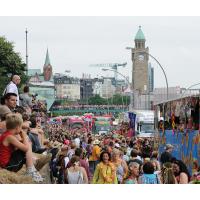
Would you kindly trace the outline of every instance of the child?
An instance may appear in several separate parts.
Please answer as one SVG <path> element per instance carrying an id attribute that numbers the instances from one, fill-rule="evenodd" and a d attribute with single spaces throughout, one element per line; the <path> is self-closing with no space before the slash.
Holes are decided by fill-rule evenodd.
<path id="1" fill-rule="evenodd" d="M 32 150 L 31 145 L 29 142 L 27 134 L 23 131 L 22 130 L 22 125 L 23 121 L 22 117 L 18 114 L 9 114 L 6 118 L 6 125 L 7 131 L 3 133 L 0 137 L 0 167 L 4 168 L 10 171 L 16 172 L 20 170 L 25 162 L 26 164 L 27 169 L 26 171 L 26 175 L 31 176 L 35 182 L 41 182 L 44 180 L 43 179 L 39 173 L 35 168 L 33 163 L 32 154 Z M 19 141 L 16 136 L 19 134 L 21 136 L 22 140 L 23 141 Z"/>

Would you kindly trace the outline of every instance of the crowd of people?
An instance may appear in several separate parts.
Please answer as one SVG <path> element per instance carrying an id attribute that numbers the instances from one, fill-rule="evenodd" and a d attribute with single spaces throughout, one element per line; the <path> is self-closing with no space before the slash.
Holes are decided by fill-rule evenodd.
<path id="1" fill-rule="evenodd" d="M 43 146 L 45 138 L 43 128 L 45 121 L 45 113 L 46 111 L 44 102 L 39 101 L 30 95 L 29 94 L 29 87 L 25 85 L 23 94 L 19 94 L 17 86 L 20 84 L 20 76 L 14 74 L 11 78 L 11 82 L 7 85 L 1 98 L 0 113 L 0 168 L 5 169 L 12 172 L 17 172 L 21 170 L 24 165 L 26 165 L 26 173 L 23 175 L 30 176 L 33 180 L 33 181 L 38 183 L 44 181 L 44 179 L 39 172 L 42 167 L 49 162 L 51 158 L 51 154 L 42 154 L 47 149 Z M 41 154 L 43 155 L 38 156 L 37 154 Z"/>
<path id="2" fill-rule="evenodd" d="M 90 110 L 108 110 L 109 107 L 110 110 L 114 109 L 112 110 L 121 109 L 126 109 L 129 107 L 125 105 L 53 105 L 51 109 L 52 110 L 75 110 L 73 109 L 78 110 L 87 110 L 85 111 Z"/>
<path id="3" fill-rule="evenodd" d="M 6 169 L 13 172 L 17 172 L 26 164 L 26 171 L 25 175 L 30 176 L 36 183 L 43 183 L 44 179 L 39 172 L 45 165 L 49 165 L 51 179 L 51 183 L 66 184 L 179 184 L 198 183 L 200 179 L 200 169 L 197 162 L 191 174 L 183 161 L 179 160 L 172 156 L 173 145 L 166 144 L 164 152 L 160 156 L 154 138 L 139 138 L 135 136 L 126 134 L 122 131 L 110 132 L 104 135 L 93 134 L 90 130 L 83 128 L 70 129 L 63 123 L 48 123 L 46 113 L 45 104 L 28 95 L 28 87 L 24 88 L 24 95 L 19 95 L 16 89 L 20 81 L 20 77 L 15 75 L 4 91 L 4 97 L 1 102 L 0 109 L 0 168 Z M 125 129 L 127 124 L 121 126 Z"/>
<path id="4" fill-rule="evenodd" d="M 79 129 L 71 131 L 60 125 L 48 125 L 50 137 L 61 151 L 54 158 L 51 170 L 52 170 L 55 182 L 64 184 L 69 183 L 77 184 L 80 183 L 103 184 L 187 184 L 199 179 L 199 168 L 197 167 L 193 174 L 190 174 L 185 164 L 181 160 L 177 160 L 171 153 L 173 149 L 173 146 L 169 144 L 166 145 L 165 150 L 160 156 L 154 146 L 154 139 L 145 139 L 134 137 L 126 137 L 120 134 L 109 134 L 105 136 L 94 135 L 87 131 Z"/>

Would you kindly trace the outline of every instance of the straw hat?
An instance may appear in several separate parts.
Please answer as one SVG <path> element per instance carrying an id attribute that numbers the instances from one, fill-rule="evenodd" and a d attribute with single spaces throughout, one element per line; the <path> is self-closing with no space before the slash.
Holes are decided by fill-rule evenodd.
<path id="1" fill-rule="evenodd" d="M 93 144 L 96 145 L 100 144 L 100 142 L 97 138 L 96 140 L 94 140 Z"/>

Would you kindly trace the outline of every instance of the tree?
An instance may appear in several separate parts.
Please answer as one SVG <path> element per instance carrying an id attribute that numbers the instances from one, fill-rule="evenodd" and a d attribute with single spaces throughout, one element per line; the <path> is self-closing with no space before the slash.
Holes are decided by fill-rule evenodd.
<path id="1" fill-rule="evenodd" d="M 88 100 L 88 104 L 93 105 L 107 105 L 107 104 L 111 105 L 115 104 L 113 105 L 129 105 L 130 101 L 130 97 L 128 96 L 123 96 L 119 94 L 115 94 L 112 98 L 107 99 L 103 98 L 98 95 L 96 95 L 93 97 L 92 97 Z"/>
<path id="2" fill-rule="evenodd" d="M 23 62 L 21 56 L 20 58 L 20 54 L 14 51 L 14 44 L 11 42 L 7 41 L 5 37 L 0 37 L 0 78 L 1 82 L 0 87 L 0 96 L 2 95 L 3 91 L 10 80 L 10 76 L 13 74 L 16 74 L 20 76 L 21 80 L 21 84 L 24 84 L 27 80 L 27 76 L 25 75 L 26 67 L 25 63 Z"/>
<path id="3" fill-rule="evenodd" d="M 115 94 L 113 97 L 108 99 L 108 100 L 110 104 L 119 105 L 129 105 L 130 101 L 130 97 L 128 96 L 123 96 L 119 94 Z"/>
<path id="4" fill-rule="evenodd" d="M 107 103 L 106 99 L 103 98 L 98 95 L 95 95 L 95 96 L 88 99 L 88 104 L 91 105 L 103 105 L 107 104 Z"/>

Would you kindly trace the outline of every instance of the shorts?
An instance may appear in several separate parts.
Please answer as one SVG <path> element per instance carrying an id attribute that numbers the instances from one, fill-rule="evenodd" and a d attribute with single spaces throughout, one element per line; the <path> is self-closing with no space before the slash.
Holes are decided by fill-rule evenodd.
<path id="1" fill-rule="evenodd" d="M 5 168 L 6 169 L 13 172 L 16 172 L 20 170 L 26 162 L 26 157 L 25 152 L 24 152 L 20 150 L 17 150 L 12 153 L 12 154 L 9 162 Z"/>

